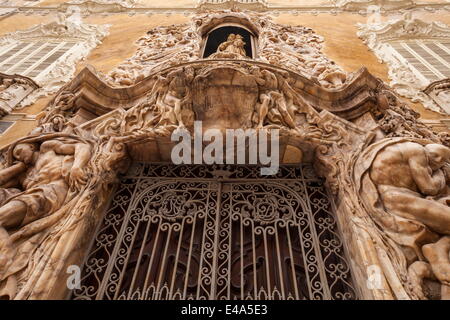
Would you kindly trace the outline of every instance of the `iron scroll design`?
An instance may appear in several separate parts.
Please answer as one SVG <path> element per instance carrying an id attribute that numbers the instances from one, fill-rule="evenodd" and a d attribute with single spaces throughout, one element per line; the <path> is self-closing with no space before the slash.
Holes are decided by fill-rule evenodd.
<path id="1" fill-rule="evenodd" d="M 123 178 L 111 201 L 84 265 L 81 287 L 72 291 L 72 299 L 149 299 L 153 300 L 178 299 L 258 299 L 356 299 L 356 294 L 352 284 L 350 271 L 332 209 L 331 201 L 321 179 L 317 177 L 311 166 L 282 166 L 277 176 L 260 176 L 258 166 L 198 165 L 175 166 L 159 164 L 135 163 Z"/>

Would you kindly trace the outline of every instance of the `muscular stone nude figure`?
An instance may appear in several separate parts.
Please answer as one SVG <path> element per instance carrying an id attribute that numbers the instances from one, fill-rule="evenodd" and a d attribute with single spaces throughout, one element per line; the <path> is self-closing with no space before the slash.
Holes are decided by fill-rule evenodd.
<path id="1" fill-rule="evenodd" d="M 423 146 L 417 143 L 409 142 L 403 142 L 389 146 L 379 153 L 373 162 L 370 173 L 371 178 L 376 185 L 386 210 L 396 215 L 421 222 L 433 231 L 444 236 L 436 243 L 424 245 L 421 250 L 429 262 L 436 278 L 444 285 L 450 285 L 450 260 L 449 256 L 450 244 L 450 214 L 448 186 L 449 180 L 449 173 L 450 149 L 440 144 L 430 144 Z M 424 271 L 419 273 L 425 276 L 427 273 L 425 268 L 417 268 Z M 414 268 L 418 267 L 417 263 Z"/>

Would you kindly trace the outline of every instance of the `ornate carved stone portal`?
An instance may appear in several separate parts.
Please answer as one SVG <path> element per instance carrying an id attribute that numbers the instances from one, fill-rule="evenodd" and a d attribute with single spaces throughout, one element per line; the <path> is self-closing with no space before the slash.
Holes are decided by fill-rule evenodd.
<path id="1" fill-rule="evenodd" d="M 349 298 L 384 299 L 449 299 L 450 171 L 450 138 L 448 134 L 437 134 L 418 120 L 418 115 L 398 98 L 389 87 L 363 69 L 347 75 L 320 52 L 321 38 L 308 28 L 280 26 L 260 14 L 225 11 L 194 17 L 192 24 L 155 28 L 139 41 L 140 47 L 135 55 L 108 76 L 103 77 L 88 66 L 75 79 L 62 88 L 39 119 L 39 125 L 30 135 L 15 142 L 3 153 L 3 168 L 0 172 L 0 294 L 12 299 L 67 298 L 67 268 L 72 265 L 84 266 L 83 286 L 72 294 L 74 298 L 274 298 L 345 299 Z M 291 167 L 282 166 L 278 174 L 264 179 L 254 174 L 250 166 L 236 167 L 215 165 L 193 166 L 172 166 L 170 154 L 174 145 L 169 136 L 180 126 L 191 131 L 194 120 L 202 121 L 204 129 L 279 129 L 281 158 L 292 149 L 299 150 L 301 162 Z M 230 21 L 250 30 L 257 39 L 257 54 L 253 59 L 240 54 L 202 59 L 201 51 L 210 30 Z"/>

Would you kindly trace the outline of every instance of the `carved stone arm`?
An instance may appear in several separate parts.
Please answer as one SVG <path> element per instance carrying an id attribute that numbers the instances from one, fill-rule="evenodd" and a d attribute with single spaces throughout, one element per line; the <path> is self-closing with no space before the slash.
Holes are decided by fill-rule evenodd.
<path id="1" fill-rule="evenodd" d="M 26 171 L 27 167 L 26 163 L 21 162 L 19 162 L 9 167 L 2 170 L 0 170 L 0 186 L 4 186 L 6 184 L 10 185 L 11 182 L 15 182 L 11 180 L 13 180 L 17 179 L 19 175 L 25 171 Z"/>
<path id="2" fill-rule="evenodd" d="M 91 156 L 91 149 L 89 145 L 83 143 L 79 143 L 75 145 L 74 156 L 75 160 L 74 161 L 73 167 L 82 168 L 86 165 L 89 160 Z"/>
<path id="3" fill-rule="evenodd" d="M 444 174 L 442 170 L 437 170 L 433 173 L 428 165 L 428 161 L 424 153 L 420 153 L 409 158 L 409 164 L 412 176 L 421 193 L 428 196 L 434 196 L 438 194 L 442 191 L 445 186 L 445 178 Z"/>

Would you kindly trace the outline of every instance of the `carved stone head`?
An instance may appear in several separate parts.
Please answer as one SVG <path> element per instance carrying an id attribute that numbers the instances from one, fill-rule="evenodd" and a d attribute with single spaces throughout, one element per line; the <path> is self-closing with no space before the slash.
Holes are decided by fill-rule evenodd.
<path id="1" fill-rule="evenodd" d="M 21 143 L 14 147 L 13 154 L 14 158 L 25 163 L 27 165 L 32 163 L 34 154 L 37 150 L 37 146 L 35 144 L 29 143 Z"/>
<path id="2" fill-rule="evenodd" d="M 428 156 L 430 167 L 434 170 L 440 169 L 441 168 L 447 163 L 450 161 L 450 148 L 444 146 L 440 144 L 429 144 L 424 147 Z"/>

